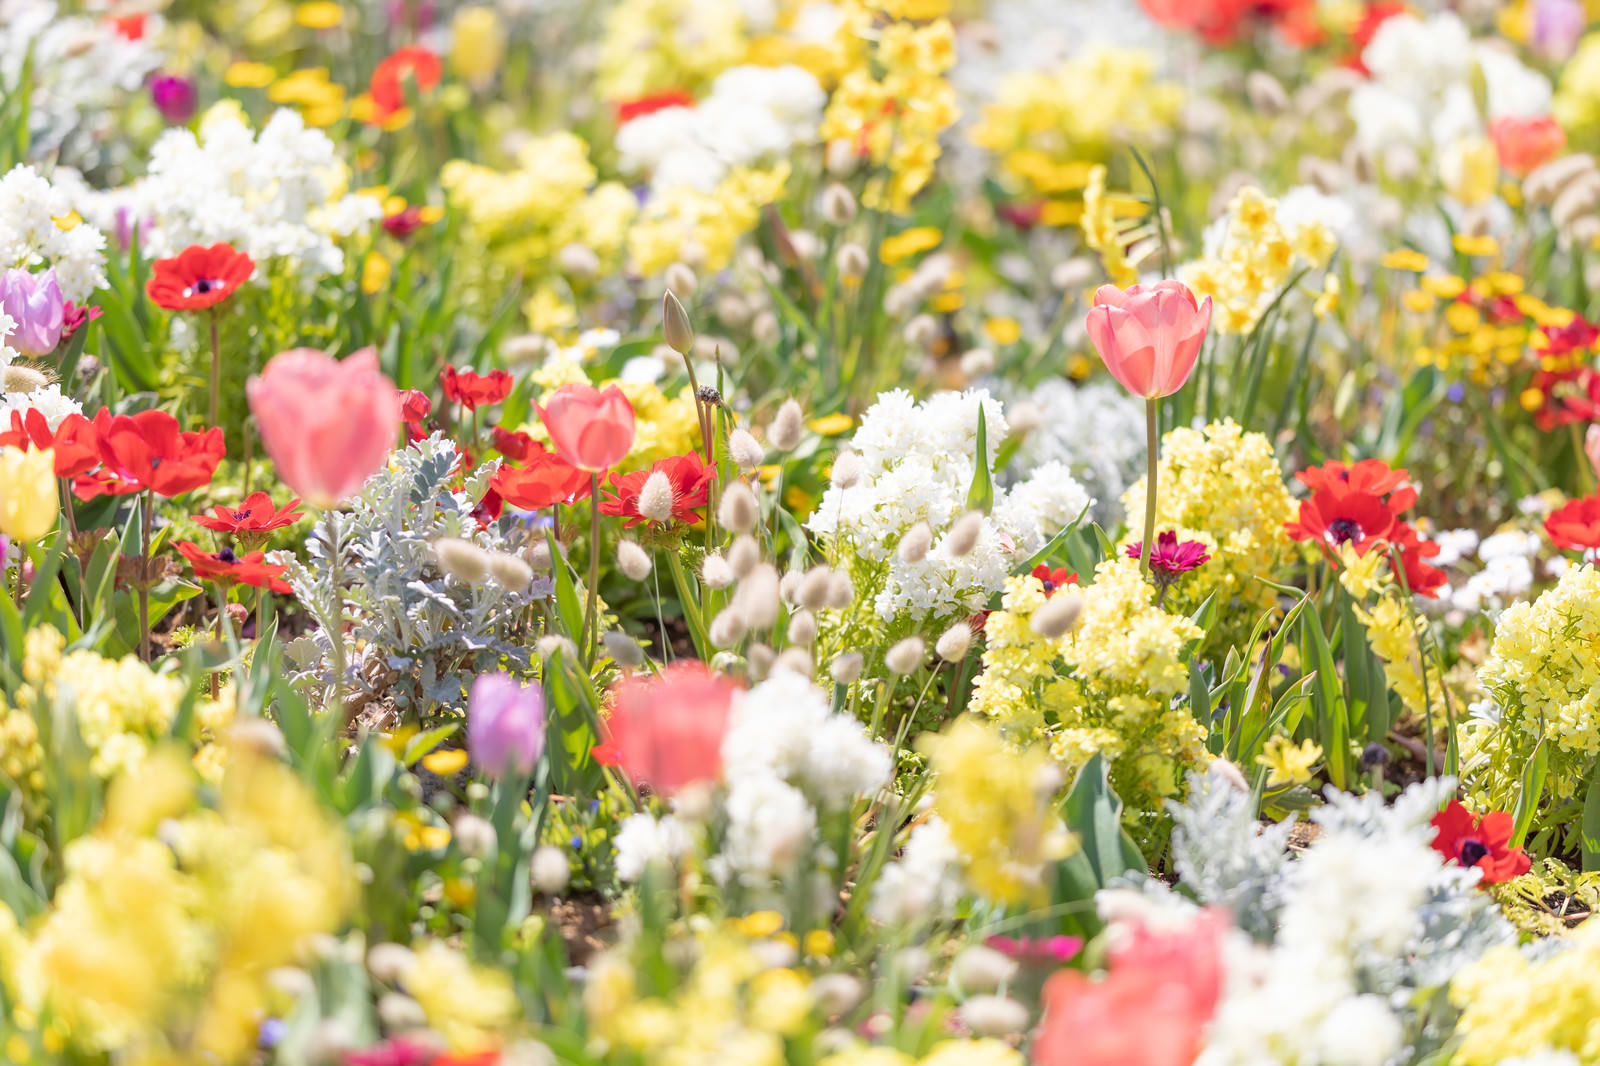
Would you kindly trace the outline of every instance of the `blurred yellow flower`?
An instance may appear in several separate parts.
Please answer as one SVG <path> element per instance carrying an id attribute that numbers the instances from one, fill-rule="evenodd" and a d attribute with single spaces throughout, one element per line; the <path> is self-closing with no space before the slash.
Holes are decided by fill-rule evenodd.
<path id="1" fill-rule="evenodd" d="M 908 229 L 884 239 L 880 245 L 879 256 L 884 265 L 894 265 L 914 255 L 937 247 L 942 239 L 942 233 L 937 227 L 923 226 Z"/>
<path id="2" fill-rule="evenodd" d="M 0 534 L 25 543 L 37 540 L 55 527 L 60 508 L 60 503 L 53 466 L 54 454 L 52 449 L 38 450 L 7 447 L 0 450 Z"/>
<path id="3" fill-rule="evenodd" d="M 294 19 L 301 26 L 314 29 L 329 29 L 339 26 L 343 21 L 343 11 L 341 5 L 331 0 L 310 0 L 297 6 Z"/>
<path id="4" fill-rule="evenodd" d="M 275 79 L 275 73 L 271 67 L 260 62 L 240 61 L 230 65 L 224 73 L 224 83 L 233 88 L 264 88 L 272 84 Z"/>
<path id="5" fill-rule="evenodd" d="M 387 257 L 376 251 L 368 252 L 363 262 L 361 282 L 362 291 L 369 295 L 377 293 L 387 284 L 392 272 L 392 265 Z"/>
<path id="6" fill-rule="evenodd" d="M 493 8 L 484 6 L 472 6 L 459 9 L 452 22 L 452 44 L 449 57 L 452 71 L 478 89 L 486 86 L 496 75 L 504 59 L 506 34 L 504 25 Z"/>

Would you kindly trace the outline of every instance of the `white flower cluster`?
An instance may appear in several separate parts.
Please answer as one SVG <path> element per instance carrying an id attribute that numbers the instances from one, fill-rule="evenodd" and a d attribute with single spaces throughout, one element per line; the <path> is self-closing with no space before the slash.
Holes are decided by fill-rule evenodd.
<path id="1" fill-rule="evenodd" d="M 1512 529 L 1481 538 L 1470 528 L 1437 532 L 1431 539 L 1440 546 L 1440 553 L 1429 561 L 1434 565 L 1461 572 L 1474 557 L 1482 567 L 1441 589 L 1437 599 L 1423 601 L 1423 605 L 1436 612 L 1458 612 L 1471 616 L 1483 611 L 1495 615 L 1528 594 L 1536 580 L 1535 562 L 1545 545 L 1537 532 Z"/>
<path id="2" fill-rule="evenodd" d="M 5 342 L 16 330 L 17 325 L 16 321 L 3 311 L 0 311 L 0 367 L 9 365 L 21 354 L 9 346 Z M 9 425 L 9 418 L 0 429 Z"/>
<path id="3" fill-rule="evenodd" d="M 105 235 L 96 227 L 79 222 L 73 215 L 74 203 L 65 189 L 54 185 L 30 166 L 19 165 L 0 178 L 0 269 L 23 268 L 34 272 L 53 267 L 64 298 L 82 304 L 95 289 L 105 286 Z"/>
<path id="4" fill-rule="evenodd" d="M 202 121 L 198 135 L 187 129 L 167 130 L 153 147 L 148 176 L 133 185 L 90 199 L 89 208 L 104 227 L 114 225 L 119 215 L 140 225 L 141 248 L 152 258 L 173 256 L 190 245 L 228 242 L 262 264 L 281 258 L 305 281 L 343 273 L 346 259 L 337 241 L 382 218 L 382 203 L 372 195 L 347 193 L 348 169 L 338 157 L 334 143 L 320 130 L 308 128 L 297 112 L 285 108 L 275 112 L 257 136 L 238 114 L 214 107 Z"/>
<path id="5" fill-rule="evenodd" d="M 1144 475 L 1146 462 L 1145 413 L 1142 402 L 1117 384 L 1101 381 L 1080 387 L 1063 378 L 1052 378 L 1012 402 L 1013 422 L 1030 425 L 1008 470 L 1019 478 L 1048 463 L 1061 463 L 1095 499 L 1089 518 L 1113 532 L 1123 520 L 1120 498 L 1129 485 Z"/>
<path id="6" fill-rule="evenodd" d="M 919 404 L 903 389 L 881 394 L 865 415 L 851 443 L 860 457 L 861 477 L 850 486 L 831 485 L 806 523 L 811 531 L 832 541 L 836 558 L 856 560 L 872 572 L 887 571 L 881 582 L 867 582 L 868 574 L 857 574 L 857 588 L 872 594 L 878 615 L 888 621 L 904 615 L 918 622 L 949 619 L 980 610 L 1009 574 L 1088 508 L 1091 499 L 1062 461 L 1048 461 L 1036 468 L 1030 478 L 996 494 L 990 513 L 984 517 L 976 544 L 963 554 L 951 549 L 949 530 L 965 512 L 976 469 L 978 411 L 984 410 L 987 450 L 983 460 L 990 469 L 1009 428 L 1002 404 L 984 389 L 940 393 Z M 923 558 L 907 561 L 895 551 L 902 538 L 918 523 L 926 523 L 934 535 L 933 545 Z"/>
<path id="7" fill-rule="evenodd" d="M 1312 815 L 1323 831 L 1296 861 L 1286 864 L 1277 848 L 1263 848 L 1251 829 L 1240 835 L 1241 815 L 1251 804 L 1247 794 L 1195 780 L 1202 802 L 1187 819 L 1180 808 L 1174 846 L 1193 863 L 1228 873 L 1222 880 L 1184 877 L 1205 903 L 1255 902 L 1262 908 L 1256 944 L 1235 946 L 1226 989 L 1198 1066 L 1271 1062 L 1291 1066 L 1383 1066 L 1433 1044 L 1437 1020 L 1425 1008 L 1429 997 L 1490 946 L 1515 940 L 1515 932 L 1478 888 L 1479 872 L 1446 863 L 1432 848 L 1431 816 L 1455 790 L 1452 779 L 1433 779 L 1409 788 L 1389 807 L 1375 791 L 1359 798 L 1328 789 L 1328 805 Z M 1209 891 L 1222 884 L 1251 886 L 1243 898 L 1228 890 L 1213 899 Z"/>
<path id="8" fill-rule="evenodd" d="M 30 64 L 29 131 L 32 158 L 52 156 L 63 162 L 81 166 L 103 163 L 106 146 L 120 146 L 121 104 L 128 94 L 140 92 L 147 76 L 162 63 L 162 54 L 156 45 L 161 30 L 161 17 L 147 14 L 137 41 L 122 33 L 111 19 L 78 15 L 62 16 L 54 0 L 0 0 L 0 97 L 19 88 L 25 64 Z"/>
<path id="9" fill-rule="evenodd" d="M 1552 87 L 1547 77 L 1524 66 L 1512 53 L 1484 42 L 1474 42 L 1466 25 L 1454 12 L 1442 11 L 1423 19 L 1407 12 L 1384 21 L 1361 56 L 1372 76 L 1353 91 L 1348 102 L 1359 145 L 1377 155 L 1394 146 L 1416 147 L 1430 142 L 1436 152 L 1449 152 L 1464 137 L 1483 133 L 1489 120 L 1505 116 L 1534 117 L 1549 113 Z M 1487 115 L 1480 114 L 1472 86 L 1479 70 L 1487 89 Z"/>
<path id="10" fill-rule="evenodd" d="M 874 884 L 868 910 L 873 918 L 887 926 L 900 928 L 939 920 L 952 914 L 962 894 L 962 856 L 951 840 L 948 825 L 934 814 L 913 829 L 898 859 L 885 865 Z"/>
<path id="11" fill-rule="evenodd" d="M 740 66 L 726 70 L 717 77 L 708 96 L 691 107 L 670 107 L 633 119 L 621 127 L 615 141 L 623 174 L 649 175 L 653 191 L 657 193 L 682 185 L 710 193 L 731 169 L 785 154 L 794 146 L 814 140 L 827 96 L 815 77 L 801 67 L 788 65 L 779 67 Z"/>
<path id="12" fill-rule="evenodd" d="M 881 788 L 891 777 L 892 759 L 888 748 L 870 739 L 861 723 L 851 715 L 833 713 L 824 694 L 805 677 L 780 668 L 768 679 L 735 697 L 722 749 L 728 823 L 726 839 L 717 866 L 725 872 L 761 879 L 793 872 L 809 854 L 819 811 L 845 811 L 857 797 Z"/>
<path id="13" fill-rule="evenodd" d="M 691 837 L 686 827 L 673 814 L 658 818 L 648 813 L 637 813 L 624 820 L 620 825 L 614 840 L 616 874 L 621 881 L 629 883 L 638 882 L 651 865 L 664 866 L 673 864 L 687 852 L 691 844 Z"/>
<path id="14" fill-rule="evenodd" d="M 12 412 L 26 412 L 31 409 L 38 409 L 53 432 L 69 414 L 82 414 L 82 404 L 61 392 L 60 385 L 53 383 L 28 393 L 0 393 L 0 430 L 10 429 Z M 0 312 L 0 340 L 4 337 L 9 319 Z M 0 366 L 9 363 L 6 353 L 12 351 L 0 344 Z"/>

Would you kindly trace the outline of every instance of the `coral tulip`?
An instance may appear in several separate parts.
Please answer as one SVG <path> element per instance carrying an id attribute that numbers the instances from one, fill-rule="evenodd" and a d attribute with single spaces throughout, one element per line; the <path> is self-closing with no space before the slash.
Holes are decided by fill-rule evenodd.
<path id="1" fill-rule="evenodd" d="M 556 450 L 569 464 L 594 473 L 611 468 L 621 461 L 632 447 L 635 429 L 634 409 L 626 396 L 615 383 L 602 390 L 580 384 L 569 384 L 557 389 L 546 404 L 537 410 Z"/>
<path id="2" fill-rule="evenodd" d="M 697 781 L 714 781 L 720 773 L 722 740 L 727 728 L 732 698 L 738 686 L 698 662 L 682 661 L 669 666 L 658 677 L 632 676 L 614 688 L 613 712 L 609 722 L 619 764 L 636 783 L 647 783 L 659 793 L 672 794 Z"/>
<path id="3" fill-rule="evenodd" d="M 15 324 L 9 336 L 0 337 L 0 342 L 16 349 L 26 356 L 37 358 L 47 356 L 54 352 L 62 337 L 65 313 L 63 296 L 53 269 L 36 276 L 23 269 L 10 269 L 0 275 L 0 315 L 9 316 Z"/>
<path id="4" fill-rule="evenodd" d="M 247 381 L 247 396 L 265 447 L 284 483 L 313 505 L 327 508 L 356 494 L 368 477 L 382 467 L 396 440 L 403 401 L 391 381 L 379 370 L 376 350 L 368 346 L 339 361 L 317 349 L 303 348 L 283 352 L 271 359 L 262 374 Z"/>
<path id="5" fill-rule="evenodd" d="M 1102 286 L 1094 294 L 1094 306 L 1085 321 L 1089 335 L 1111 374 L 1134 394 L 1149 399 L 1177 393 L 1190 376 L 1209 327 L 1212 308 L 1210 297 L 1198 302 L 1192 290 L 1180 282 L 1167 280 L 1148 287 L 1136 284 L 1124 291 L 1110 285 Z"/>
<path id="6" fill-rule="evenodd" d="M 526 779 L 531 775 L 545 745 L 545 709 L 542 689 L 536 684 L 524 685 L 503 674 L 486 674 L 478 677 L 472 685 L 468 706 L 468 746 L 473 760 L 488 777 L 497 778 L 507 775 Z"/>
<path id="7" fill-rule="evenodd" d="M 1566 145 L 1566 134 L 1557 121 L 1549 116 L 1529 119 L 1506 116 L 1493 120 L 1489 132 L 1502 167 L 1512 174 L 1523 177 L 1557 156 Z"/>

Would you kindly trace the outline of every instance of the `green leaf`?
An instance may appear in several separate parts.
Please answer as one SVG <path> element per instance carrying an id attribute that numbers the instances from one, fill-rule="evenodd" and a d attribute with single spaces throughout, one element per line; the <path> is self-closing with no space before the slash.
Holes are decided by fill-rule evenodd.
<path id="1" fill-rule="evenodd" d="M 1600 759 L 1591 771 L 1585 796 L 1581 821 L 1582 867 L 1584 872 L 1600 871 Z"/>
<path id="2" fill-rule="evenodd" d="M 1096 754 L 1081 769 L 1071 791 L 1065 800 L 1064 814 L 1070 828 L 1078 835 L 1081 845 L 1078 855 L 1086 859 L 1099 886 L 1104 888 L 1112 879 L 1130 874 L 1143 875 L 1147 869 L 1142 854 L 1122 825 L 1122 802 L 1109 784 L 1109 766 L 1102 755 Z"/>
<path id="3" fill-rule="evenodd" d="M 988 515 L 993 505 L 994 493 L 988 457 L 987 432 L 985 408 L 980 401 L 978 413 L 976 444 L 975 474 L 968 493 L 966 504 L 968 510 L 976 510 Z"/>
<path id="4" fill-rule="evenodd" d="M 1012 576 L 1019 576 L 1029 573 L 1038 565 L 1051 558 L 1058 551 L 1063 549 L 1071 537 L 1076 533 L 1090 506 L 1086 504 L 1076 518 L 1055 534 L 1047 544 L 1021 564 L 1012 570 Z"/>
<path id="5" fill-rule="evenodd" d="M 1324 750 L 1329 780 L 1338 788 L 1347 788 L 1349 755 L 1349 724 L 1348 711 L 1333 658 L 1317 612 L 1312 609 L 1301 613 L 1301 628 L 1303 644 L 1303 664 L 1316 670 L 1316 681 L 1313 687 L 1313 703 L 1317 714 L 1318 742 Z"/>
<path id="6" fill-rule="evenodd" d="M 1549 751 L 1546 737 L 1541 737 L 1531 758 L 1522 775 L 1522 785 L 1514 815 L 1514 830 L 1510 843 L 1510 847 L 1521 847 L 1532 825 L 1536 811 L 1543 795 L 1545 779 L 1548 771 Z M 1586 832 L 1589 815 L 1588 796 L 1586 795 L 1584 814 Z M 1593 794 L 1595 786 L 1591 781 L 1588 793 Z"/>

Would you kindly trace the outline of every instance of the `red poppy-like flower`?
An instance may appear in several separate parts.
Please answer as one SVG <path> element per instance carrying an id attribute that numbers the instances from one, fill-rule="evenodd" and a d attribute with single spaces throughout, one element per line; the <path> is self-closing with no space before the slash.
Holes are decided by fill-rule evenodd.
<path id="1" fill-rule="evenodd" d="M 132 42 L 140 41 L 145 36 L 147 15 L 140 13 L 122 16 L 113 16 L 109 20 L 116 34 L 126 40 Z"/>
<path id="2" fill-rule="evenodd" d="M 74 478 L 91 470 L 100 463 L 97 435 L 93 423 L 79 414 L 68 414 L 52 432 L 47 420 L 38 409 L 30 408 L 26 412 L 12 411 L 11 429 L 0 434 L 0 446 L 54 450 L 53 468 L 57 477 Z"/>
<path id="3" fill-rule="evenodd" d="M 280 509 L 275 508 L 269 495 L 262 491 L 257 491 L 245 498 L 237 507 L 215 506 L 212 515 L 193 515 L 196 524 L 214 531 L 235 535 L 262 534 L 293 524 L 305 516 L 295 509 L 301 501 L 297 497 Z"/>
<path id="4" fill-rule="evenodd" d="M 660 472 L 667 478 L 672 490 L 671 520 L 694 525 L 702 521 L 697 509 L 708 506 L 710 486 L 717 478 L 716 464 L 706 464 L 696 451 L 659 460 L 648 469 L 621 475 L 613 474 L 608 478 L 611 489 L 599 505 L 601 514 L 626 517 L 625 528 L 631 528 L 648 521 L 639 510 L 640 494 L 652 474 Z"/>
<path id="5" fill-rule="evenodd" d="M 1429 564 L 1424 560 L 1438 555 L 1441 549 L 1437 543 L 1420 539 L 1413 527 L 1407 522 L 1397 522 L 1388 539 L 1389 543 L 1400 551 L 1399 566 L 1391 556 L 1391 571 L 1397 581 L 1404 576 L 1406 586 L 1412 594 L 1437 599 L 1438 592 L 1447 582 L 1447 576 L 1443 570 Z"/>
<path id="6" fill-rule="evenodd" d="M 1051 569 L 1047 564 L 1041 563 L 1031 571 L 1031 575 L 1042 583 L 1044 593 L 1047 598 L 1056 591 L 1068 585 L 1076 585 L 1078 581 L 1078 574 L 1063 567 Z"/>
<path id="7" fill-rule="evenodd" d="M 1179 541 L 1176 530 L 1167 530 L 1159 533 L 1149 559 L 1150 570 L 1159 583 L 1167 583 L 1209 561 L 1210 555 L 1204 543 L 1199 541 Z M 1143 551 L 1143 541 L 1130 543 L 1124 551 L 1130 558 L 1139 559 Z"/>
<path id="8" fill-rule="evenodd" d="M 499 426 L 493 426 L 491 430 L 494 449 L 513 462 L 526 463 L 531 455 L 545 451 L 544 447 L 533 439 L 529 434 L 519 431 L 509 431 Z"/>
<path id="9" fill-rule="evenodd" d="M 1296 478 L 1314 492 L 1324 491 L 1337 495 L 1356 493 L 1382 497 L 1394 491 L 1387 501 L 1390 511 L 1397 515 L 1412 505 L 1417 497 L 1415 490 L 1401 487 L 1409 476 L 1405 468 L 1395 469 L 1378 459 L 1365 459 L 1349 465 L 1339 461 L 1329 461 L 1317 467 L 1309 467 L 1297 473 Z"/>
<path id="10" fill-rule="evenodd" d="M 1531 868 L 1531 860 L 1524 850 L 1507 846 L 1514 830 L 1514 818 L 1507 812 L 1490 812 L 1477 819 L 1458 801 L 1452 800 L 1443 811 L 1436 814 L 1431 821 L 1437 832 L 1432 844 L 1433 848 L 1447 859 L 1465 867 L 1476 867 L 1482 871 L 1482 884 L 1492 884 L 1507 881 L 1520 876 Z"/>
<path id="11" fill-rule="evenodd" d="M 146 291 L 150 299 L 164 309 L 175 311 L 199 310 L 212 307 L 226 299 L 254 274 L 255 264 L 249 255 L 235 250 L 230 244 L 220 242 L 207 247 L 193 244 L 174 257 L 155 261 L 153 277 L 147 282 Z"/>
<path id="12" fill-rule="evenodd" d="M 1600 494 L 1571 501 L 1548 516 L 1544 527 L 1554 543 L 1563 548 L 1576 551 L 1600 549 Z"/>
<path id="13" fill-rule="evenodd" d="M 180 552 L 190 563 L 198 579 L 214 582 L 226 588 L 236 584 L 243 584 L 266 589 L 279 594 L 289 594 L 292 588 L 280 578 L 288 566 L 264 562 L 264 551 L 256 551 L 238 557 L 229 547 L 215 553 L 209 553 L 194 543 L 185 541 L 177 545 Z"/>
<path id="14" fill-rule="evenodd" d="M 1563 325 L 1542 327 L 1535 336 L 1532 348 L 1542 358 L 1562 358 L 1571 356 L 1575 352 L 1585 354 L 1591 351 L 1600 336 L 1600 328 L 1581 316 L 1574 316 L 1572 320 Z"/>
<path id="15" fill-rule="evenodd" d="M 402 401 L 401 416 L 403 421 L 409 423 L 420 423 L 431 414 L 431 400 L 424 392 L 414 389 L 400 391 L 400 397 Z"/>
<path id="16" fill-rule="evenodd" d="M 573 466 L 535 442 L 530 442 L 531 446 L 519 466 L 502 465 L 492 477 L 489 488 L 511 506 L 524 510 L 534 510 L 575 502 L 588 497 L 591 486 L 589 473 Z"/>
<path id="17" fill-rule="evenodd" d="M 1274 25 L 1292 44 L 1303 45 L 1314 42 L 1317 36 L 1314 16 L 1315 0 L 1140 0 L 1141 6 L 1156 22 L 1175 30 L 1186 30 L 1196 33 L 1213 46 L 1224 45 L 1250 33 L 1258 24 Z"/>
<path id="18" fill-rule="evenodd" d="M 1395 525 L 1395 513 L 1381 497 L 1365 492 L 1338 493 L 1323 488 L 1301 503 L 1298 519 L 1285 522 L 1285 529 L 1296 541 L 1316 541 L 1330 556 L 1346 543 L 1352 544 L 1358 553 L 1363 554 L 1391 534 Z"/>
<path id="19" fill-rule="evenodd" d="M 406 105 L 406 97 L 403 81 L 408 74 L 420 90 L 425 91 L 437 85 L 442 78 L 443 68 L 440 58 L 432 52 L 419 46 L 405 46 L 380 62 L 371 77 L 369 89 L 374 105 L 374 117 L 380 122 L 388 119 Z"/>
<path id="20" fill-rule="evenodd" d="M 64 305 L 61 338 L 62 343 L 69 340 L 79 329 L 103 316 L 103 310 L 96 306 L 79 305 L 67 300 Z"/>
<path id="21" fill-rule="evenodd" d="M 223 430 L 215 427 L 203 432 L 182 432 L 175 417 L 157 409 L 130 415 L 112 415 L 103 407 L 94 421 L 100 459 L 105 469 L 98 478 L 79 478 L 76 489 L 81 498 L 90 499 L 102 494 L 121 495 L 147 490 L 164 497 L 174 497 L 208 484 L 225 453 Z"/>
<path id="22" fill-rule="evenodd" d="M 672 107 L 692 107 L 694 103 L 692 96 L 686 92 L 679 90 L 671 90 L 615 104 L 618 125 L 625 124 L 633 119 Z"/>
<path id="23" fill-rule="evenodd" d="M 1535 424 L 1544 433 L 1574 423 L 1600 420 L 1600 374 L 1588 366 L 1555 371 L 1541 370 L 1534 374 L 1529 388 L 1537 391 L 1542 399 L 1541 405 L 1534 413 Z"/>
<path id="24" fill-rule="evenodd" d="M 514 383 L 510 374 L 503 370 L 494 370 L 484 375 L 446 365 L 441 374 L 441 382 L 446 398 L 469 409 L 501 403 L 509 394 Z"/>

